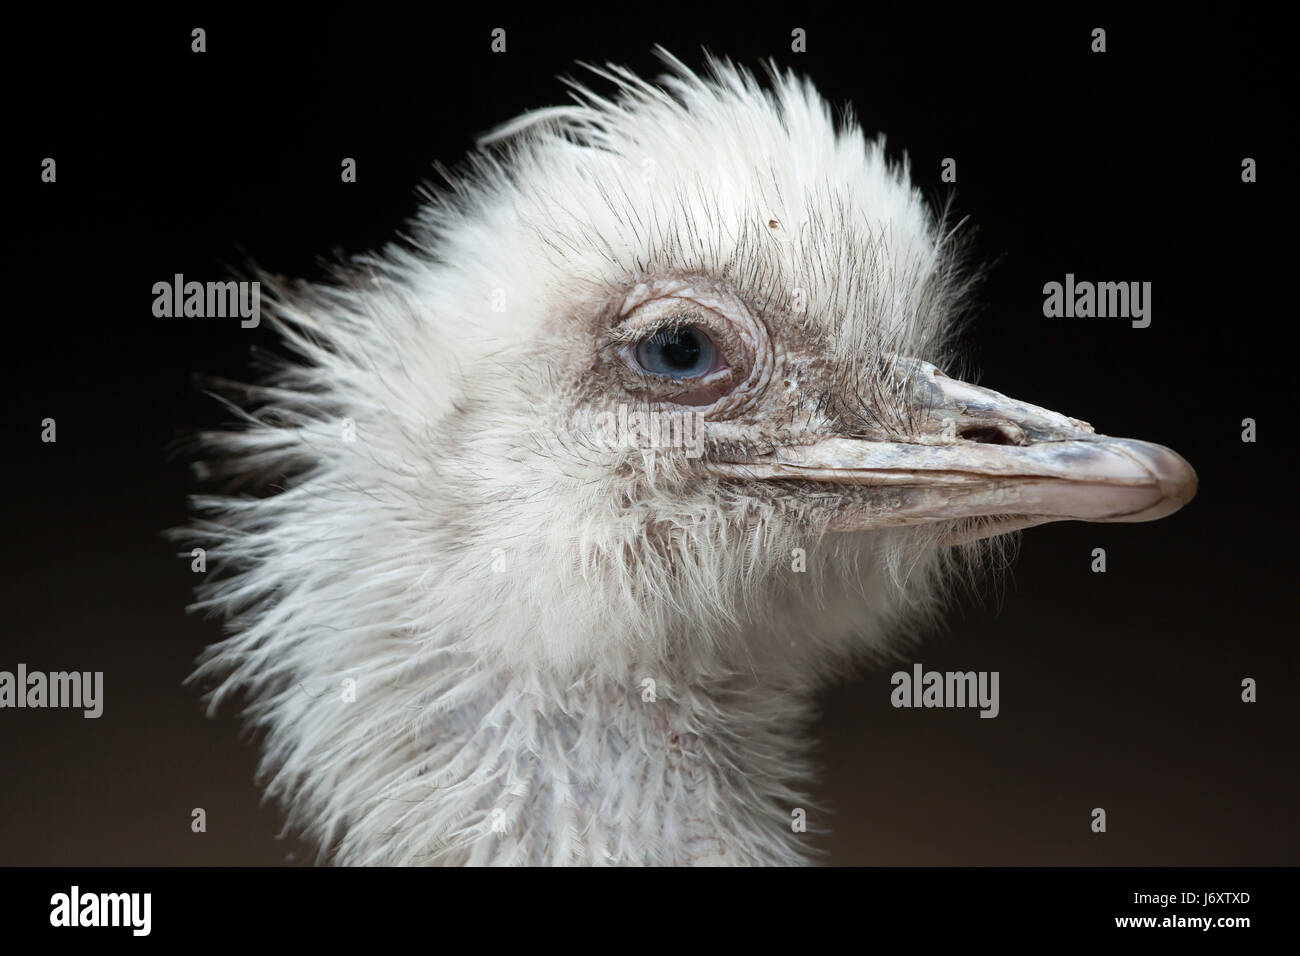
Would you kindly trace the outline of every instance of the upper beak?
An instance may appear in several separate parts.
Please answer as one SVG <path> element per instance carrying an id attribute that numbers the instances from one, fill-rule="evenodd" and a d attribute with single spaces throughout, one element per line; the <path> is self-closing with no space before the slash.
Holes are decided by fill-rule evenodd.
<path id="1" fill-rule="evenodd" d="M 903 358 L 894 364 L 916 407 L 923 410 L 919 424 L 902 442 L 831 438 L 807 445 L 783 448 L 743 463 L 715 466 L 732 477 L 795 479 L 879 488 L 881 494 L 858 496 L 846 507 L 839 507 L 831 528 L 847 530 L 978 517 L 999 518 L 985 534 L 1057 520 L 1108 522 L 1150 521 L 1173 513 L 1193 498 L 1198 484 L 1194 470 L 1180 455 L 1160 445 L 1096 434 L 1088 424 L 949 377 L 928 363 Z"/>

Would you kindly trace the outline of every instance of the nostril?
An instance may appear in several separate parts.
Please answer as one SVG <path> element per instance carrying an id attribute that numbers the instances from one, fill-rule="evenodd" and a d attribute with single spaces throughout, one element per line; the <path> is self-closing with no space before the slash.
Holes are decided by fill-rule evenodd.
<path id="1" fill-rule="evenodd" d="M 967 427 L 959 431 L 959 437 L 968 441 L 986 444 L 1001 445 L 1015 445 L 1020 443 L 1005 430 L 995 425 L 982 424 Z"/>

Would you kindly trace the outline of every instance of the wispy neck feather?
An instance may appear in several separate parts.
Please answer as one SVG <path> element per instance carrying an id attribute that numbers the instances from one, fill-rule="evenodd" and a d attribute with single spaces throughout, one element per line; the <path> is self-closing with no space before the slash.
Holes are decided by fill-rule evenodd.
<path id="1" fill-rule="evenodd" d="M 639 685 L 580 680 L 564 687 L 532 676 L 495 673 L 435 654 L 420 667 L 396 659 L 387 677 L 359 680 L 354 701 L 345 701 L 336 687 L 322 687 L 315 698 L 304 687 L 290 691 L 277 704 L 279 722 L 301 707 L 303 720 L 292 740 L 272 729 L 270 759 L 284 758 L 269 790 L 287 798 L 297 820 L 305 820 L 334 861 L 351 864 L 621 864 L 791 864 L 807 858 L 809 836 L 793 831 L 791 812 L 809 803 L 791 784 L 807 774 L 796 742 L 809 714 L 799 699 L 735 680 L 708 687 L 645 677 Z M 316 748 L 304 748 L 303 734 L 318 740 Z"/>

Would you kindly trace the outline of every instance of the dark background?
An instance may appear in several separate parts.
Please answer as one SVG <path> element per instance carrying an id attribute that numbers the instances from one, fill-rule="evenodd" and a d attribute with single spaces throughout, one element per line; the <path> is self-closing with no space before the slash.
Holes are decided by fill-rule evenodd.
<path id="1" fill-rule="evenodd" d="M 206 281 L 253 261 L 273 273 L 320 278 L 329 256 L 365 252 L 389 240 L 418 207 L 414 189 L 435 163 L 456 164 L 480 133 L 524 110 L 564 101 L 559 75 L 607 58 L 654 75 L 656 41 L 698 66 L 701 46 L 754 66 L 766 56 L 799 69 L 912 159 L 916 182 L 940 200 L 939 160 L 958 159 L 957 207 L 978 225 L 978 253 L 994 264 L 966 341 L 981 383 L 1094 423 L 1099 431 L 1169 444 L 1198 468 L 1200 495 L 1178 515 L 1151 525 L 1056 524 L 1027 532 L 1013 569 L 965 598 L 918 653 L 926 668 L 1000 670 L 1002 716 L 981 721 L 972 710 L 892 710 L 888 667 L 826 691 L 821 731 L 827 860 L 839 864 L 1298 864 L 1295 535 L 1294 265 L 1280 200 L 1290 169 L 1277 144 L 1294 111 L 1280 92 L 1279 25 L 1233 10 L 1149 23 L 1130 13 L 971 16 L 920 5 L 902 20 L 874 11 L 768 17 L 751 10 L 676 16 L 656 7 L 457 20 L 431 6 L 428 16 L 313 13 L 291 21 L 208 12 L 129 19 L 35 12 L 10 23 L 7 48 L 10 307 L 8 320 L 2 668 L 105 671 L 105 716 L 91 721 L 72 711 L 0 710 L 0 864 L 272 864 L 309 859 L 252 782 L 257 753 L 230 709 L 210 721 L 185 677 L 218 625 L 185 614 L 195 575 L 162 531 L 185 522 L 185 494 L 197 490 L 172 442 L 230 416 L 193 387 L 194 372 L 248 378 L 250 347 L 275 347 L 265 329 L 242 330 L 234 320 L 154 319 L 151 285 L 178 272 Z M 1044 320 L 1041 286 L 1069 272 L 1082 279 L 1153 282 L 1153 325 L 1137 331 L 1125 320 Z M 1107 28 L 1109 52 L 1089 53 L 1091 27 Z M 339 182 L 341 157 L 358 159 L 359 182 Z M 191 27 L 208 29 L 208 53 L 190 53 Z M 1259 703 L 1240 702 L 1240 679 L 1258 679 Z M 791 28 L 808 30 L 808 53 L 789 53 Z M 58 160 L 58 184 L 39 182 L 42 157 Z M 1242 157 L 1258 159 L 1260 182 L 1241 183 Z M 507 28 L 508 53 L 489 53 L 489 32 Z M 1090 810 L 1106 807 L 1109 832 L 1090 833 Z M 1109 573 L 1089 572 L 1092 548 L 1107 549 Z M 207 808 L 208 833 L 190 832 L 191 808 Z M 57 419 L 58 444 L 40 443 L 42 418 Z M 1241 443 L 1242 418 L 1258 420 L 1259 442 Z"/>

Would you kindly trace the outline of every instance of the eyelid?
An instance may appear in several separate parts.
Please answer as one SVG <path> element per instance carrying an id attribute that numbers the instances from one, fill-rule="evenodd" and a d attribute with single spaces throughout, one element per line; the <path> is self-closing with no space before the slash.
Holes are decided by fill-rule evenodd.
<path id="1" fill-rule="evenodd" d="M 724 357 L 729 365 L 745 364 L 736 360 L 744 357 L 739 347 L 740 343 L 730 320 L 715 310 L 692 299 L 678 296 L 667 296 L 643 302 L 620 318 L 610 330 L 611 339 L 619 343 L 638 342 L 650 335 L 675 328 L 695 327 L 708 337 L 717 352 Z"/>
<path id="2" fill-rule="evenodd" d="M 647 318 L 639 318 L 635 312 L 624 317 L 610 331 L 611 337 L 620 342 L 639 341 L 652 334 L 689 327 L 697 327 L 708 333 L 714 333 L 709 336 L 716 346 L 719 336 L 716 326 L 721 326 L 720 322 L 710 320 L 711 316 L 703 314 L 706 310 L 697 306 L 689 309 L 689 314 L 683 315 L 686 309 L 675 310 L 680 314 L 653 315 Z"/>

